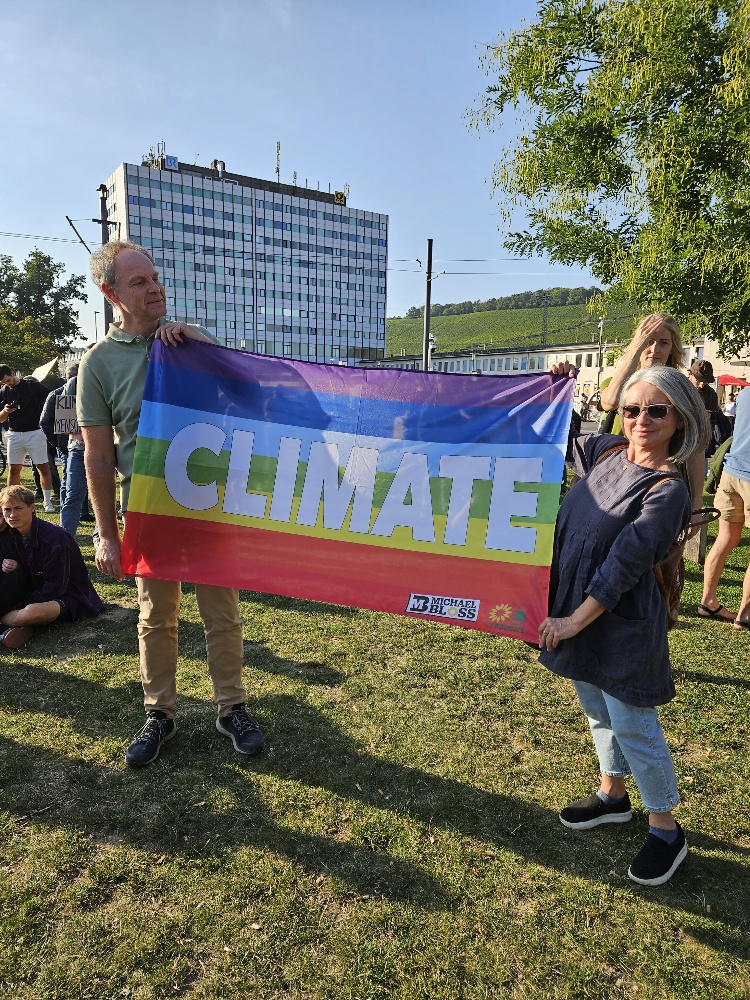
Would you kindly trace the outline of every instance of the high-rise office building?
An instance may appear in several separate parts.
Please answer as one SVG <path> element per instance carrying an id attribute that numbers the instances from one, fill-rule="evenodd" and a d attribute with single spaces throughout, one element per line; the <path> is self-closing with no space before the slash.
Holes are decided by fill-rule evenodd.
<path id="1" fill-rule="evenodd" d="M 384 355 L 385 339 L 388 216 L 349 207 L 344 192 L 331 193 L 229 173 L 220 160 L 207 167 L 186 164 L 160 150 L 141 165 L 122 163 L 106 182 L 110 238 L 130 239 L 150 249 L 160 270 L 167 292 L 168 316 L 205 326 L 226 346 L 303 360 L 355 364 L 361 360 L 376 360 Z"/>

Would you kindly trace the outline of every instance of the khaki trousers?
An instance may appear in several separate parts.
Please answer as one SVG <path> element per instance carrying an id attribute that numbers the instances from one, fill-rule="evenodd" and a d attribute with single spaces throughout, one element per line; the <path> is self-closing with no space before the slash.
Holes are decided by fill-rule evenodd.
<path id="1" fill-rule="evenodd" d="M 141 677 L 144 693 L 144 706 L 147 712 L 153 709 L 161 710 L 170 718 L 174 718 L 176 709 L 176 674 L 178 651 L 178 618 L 181 594 L 180 582 L 141 578 L 137 580 L 140 612 L 138 626 Z M 243 644 L 238 591 L 230 588 L 202 585 L 195 585 L 196 598 L 206 637 L 208 667 L 214 690 L 214 700 L 220 716 L 228 715 L 233 706 L 245 701 L 245 689 L 242 683 Z"/>

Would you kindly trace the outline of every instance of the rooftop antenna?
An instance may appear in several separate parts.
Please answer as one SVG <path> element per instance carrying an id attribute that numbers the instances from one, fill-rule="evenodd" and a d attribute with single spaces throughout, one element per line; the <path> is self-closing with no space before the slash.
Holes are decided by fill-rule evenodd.
<path id="1" fill-rule="evenodd" d="M 345 183 L 343 188 L 343 192 L 345 196 L 346 199 L 348 200 L 350 193 L 350 185 L 347 183 Z"/>
<path id="2" fill-rule="evenodd" d="M 297 186 L 297 170 L 293 171 L 293 186 Z"/>
<path id="3" fill-rule="evenodd" d="M 277 141 L 276 146 L 276 169 L 277 183 L 280 183 L 280 150 L 281 146 L 280 141 Z"/>

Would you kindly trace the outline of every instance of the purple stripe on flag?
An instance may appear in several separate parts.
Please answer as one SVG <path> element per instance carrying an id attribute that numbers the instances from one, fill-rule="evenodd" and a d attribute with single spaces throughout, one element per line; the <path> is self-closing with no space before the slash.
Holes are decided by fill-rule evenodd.
<path id="1" fill-rule="evenodd" d="M 546 374 L 515 376 L 466 376 L 435 372 L 420 372 L 391 369 L 361 369 L 298 361 L 242 352 L 233 349 L 188 339 L 178 348 L 163 346 L 159 340 L 154 343 L 150 360 L 157 365 L 210 374 L 218 379 L 252 383 L 265 387 L 305 389 L 312 394 L 348 396 L 452 407 L 477 406 L 512 408 L 530 402 L 542 403 L 567 402 L 568 378 Z"/>

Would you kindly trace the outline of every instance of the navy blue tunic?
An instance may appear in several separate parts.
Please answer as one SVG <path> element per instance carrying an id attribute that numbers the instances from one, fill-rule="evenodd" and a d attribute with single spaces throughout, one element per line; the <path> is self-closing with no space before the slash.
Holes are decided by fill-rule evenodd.
<path id="1" fill-rule="evenodd" d="M 597 459 L 613 446 L 626 443 L 624 438 L 612 435 L 589 435 L 577 439 L 574 450 L 575 470 L 584 477 L 566 494 L 557 519 L 551 571 L 549 613 L 551 617 L 569 617 L 589 595 L 605 607 L 605 612 L 576 636 L 561 642 L 555 650 L 541 650 L 540 661 L 550 670 L 565 677 L 591 683 L 629 705 L 651 707 L 670 701 L 675 693 L 669 660 L 666 606 L 655 580 L 653 565 L 665 556 L 677 534 L 690 520 L 691 505 L 688 491 L 681 479 L 663 481 L 666 474 L 628 462 L 625 450 L 607 456 L 597 465 Z"/>

